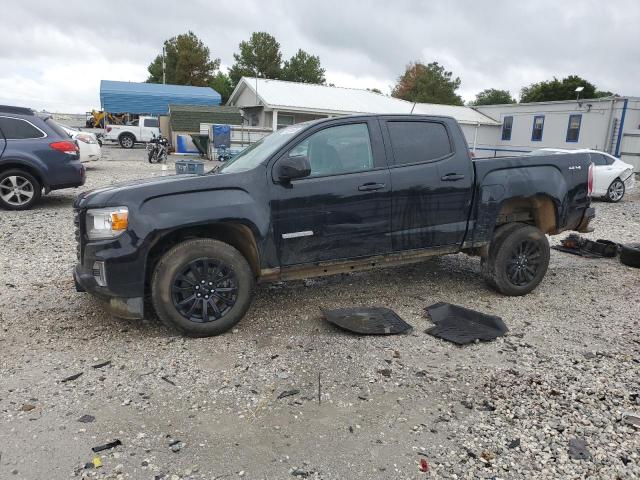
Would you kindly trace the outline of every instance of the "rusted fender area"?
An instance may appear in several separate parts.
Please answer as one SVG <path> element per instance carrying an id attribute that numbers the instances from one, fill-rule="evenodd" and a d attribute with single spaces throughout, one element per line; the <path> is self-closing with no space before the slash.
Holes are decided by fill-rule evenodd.
<path id="1" fill-rule="evenodd" d="M 587 178 L 590 159 L 588 154 L 573 154 L 530 157 L 515 157 L 481 160 L 474 163 L 478 182 L 472 210 L 470 228 L 472 245 L 478 246 L 491 240 L 494 228 L 500 224 L 518 221 L 534 224 L 545 233 L 552 234 L 577 227 L 590 200 L 587 194 Z"/>

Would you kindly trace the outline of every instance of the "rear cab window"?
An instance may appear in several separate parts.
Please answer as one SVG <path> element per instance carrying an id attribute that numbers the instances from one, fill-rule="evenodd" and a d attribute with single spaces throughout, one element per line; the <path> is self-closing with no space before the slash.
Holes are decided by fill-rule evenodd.
<path id="1" fill-rule="evenodd" d="M 0 130 L 4 138 L 8 140 L 13 140 L 34 139 L 46 137 L 46 133 L 27 120 L 5 116 L 0 116 Z"/>
<path id="2" fill-rule="evenodd" d="M 387 123 L 393 154 L 393 165 L 404 165 L 428 162 L 441 159 L 453 153 L 450 137 L 444 124 L 431 121 L 389 121 Z"/>
<path id="3" fill-rule="evenodd" d="M 158 127 L 158 120 L 154 118 L 146 118 L 148 119 L 144 119 L 144 127 Z"/>

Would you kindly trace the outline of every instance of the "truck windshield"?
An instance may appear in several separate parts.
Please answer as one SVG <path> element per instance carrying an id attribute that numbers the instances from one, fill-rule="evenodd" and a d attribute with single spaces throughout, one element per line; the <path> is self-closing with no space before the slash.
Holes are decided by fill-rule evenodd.
<path id="1" fill-rule="evenodd" d="M 306 126 L 302 124 L 299 124 L 278 130 L 272 133 L 246 148 L 233 158 L 224 164 L 217 172 L 228 173 L 232 173 L 250 170 L 257 166 L 292 138 L 292 136 Z"/>

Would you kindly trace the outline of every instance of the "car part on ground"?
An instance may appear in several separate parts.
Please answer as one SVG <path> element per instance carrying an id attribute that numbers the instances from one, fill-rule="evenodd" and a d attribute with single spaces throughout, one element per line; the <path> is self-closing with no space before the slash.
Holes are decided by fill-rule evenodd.
<path id="1" fill-rule="evenodd" d="M 620 255 L 620 261 L 624 264 L 631 267 L 640 268 L 640 243 L 621 244 Z"/>
<path id="2" fill-rule="evenodd" d="M 619 244 L 608 240 L 600 239 L 593 241 L 576 234 L 571 234 L 562 240 L 560 245 L 555 245 L 550 248 L 563 252 L 578 255 L 587 258 L 612 258 L 616 256 L 620 248 Z"/>
<path id="3" fill-rule="evenodd" d="M 461 345 L 468 344 L 477 341 L 488 341 L 504 335 L 509 330 L 500 317 L 481 313 L 476 311 L 448 303 L 440 302 L 425 308 L 426 312 L 435 326 L 426 330 L 427 334 Z"/>
<path id="4" fill-rule="evenodd" d="M 407 323 L 392 310 L 380 307 L 356 307 L 352 308 L 345 308 L 330 310 L 322 310 L 324 318 L 329 322 L 345 330 L 360 334 L 369 335 L 387 335 L 404 333 L 410 331 L 413 327 Z"/>
<path id="5" fill-rule="evenodd" d="M 255 279 L 250 267 L 240 252 L 228 244 L 212 239 L 195 239 L 181 242 L 164 254 L 155 267 L 151 282 L 152 299 L 154 308 L 159 318 L 165 325 L 184 334 L 201 337 L 221 334 L 231 328 L 241 320 L 250 306 Z"/>
<path id="6" fill-rule="evenodd" d="M 489 247 L 489 255 L 482 260 L 482 269 L 484 277 L 488 284 L 502 294 L 512 296 L 525 295 L 537 287 L 544 277 L 548 267 L 550 256 L 549 244 L 547 238 L 538 228 L 521 222 L 497 228 Z"/>

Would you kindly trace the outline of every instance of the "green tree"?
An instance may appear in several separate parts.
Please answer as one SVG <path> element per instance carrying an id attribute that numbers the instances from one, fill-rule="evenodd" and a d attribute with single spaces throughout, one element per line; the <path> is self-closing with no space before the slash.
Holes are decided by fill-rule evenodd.
<path id="1" fill-rule="evenodd" d="M 280 78 L 281 70 L 282 56 L 280 50 L 280 45 L 273 36 L 265 32 L 254 32 L 248 41 L 242 41 L 239 45 L 239 53 L 234 54 L 234 58 L 235 62 L 229 71 L 229 76 L 233 84 L 236 85 L 242 76 L 257 76 L 267 78 L 276 79 Z"/>
<path id="2" fill-rule="evenodd" d="M 220 59 L 210 59 L 210 51 L 193 32 L 189 32 L 169 39 L 164 42 L 166 83 L 180 85 L 207 86 L 213 76 L 213 72 L 219 68 Z M 163 83 L 162 54 L 159 54 L 148 67 L 149 76 L 147 83 Z"/>
<path id="3" fill-rule="evenodd" d="M 319 56 L 314 56 L 309 54 L 300 48 L 297 53 L 289 60 L 284 62 L 282 69 L 281 76 L 283 80 L 306 83 L 321 84 L 325 84 L 325 69 L 322 68 Z"/>
<path id="4" fill-rule="evenodd" d="M 505 90 L 493 89 L 486 89 L 480 92 L 476 95 L 476 99 L 469 104 L 475 106 L 484 105 L 507 104 L 517 103 L 515 99 L 511 95 L 509 91 Z"/>
<path id="5" fill-rule="evenodd" d="M 367 90 L 375 93 L 382 94 L 382 91 L 380 89 L 373 87 L 375 88 L 367 88 Z"/>
<path id="6" fill-rule="evenodd" d="M 224 105 L 232 94 L 234 87 L 232 82 L 228 75 L 221 71 L 219 71 L 210 79 L 209 85 L 220 94 L 222 98 L 221 101 Z"/>
<path id="7" fill-rule="evenodd" d="M 575 99 L 577 95 L 576 88 L 581 86 L 585 89 L 580 93 L 580 97 L 586 99 L 595 97 L 596 93 L 596 89 L 595 85 L 584 79 L 576 75 L 571 75 L 560 80 L 555 77 L 551 80 L 535 83 L 523 88 L 520 93 L 520 103 L 532 102 L 555 101 Z"/>
<path id="8" fill-rule="evenodd" d="M 425 65 L 419 62 L 415 62 L 408 65 L 404 74 L 400 76 L 396 85 L 392 92 L 392 96 L 414 102 L 456 105 L 463 105 L 463 100 L 456 92 L 462 82 L 459 77 L 453 78 L 452 72 L 446 71 L 444 67 L 435 62 Z"/>

